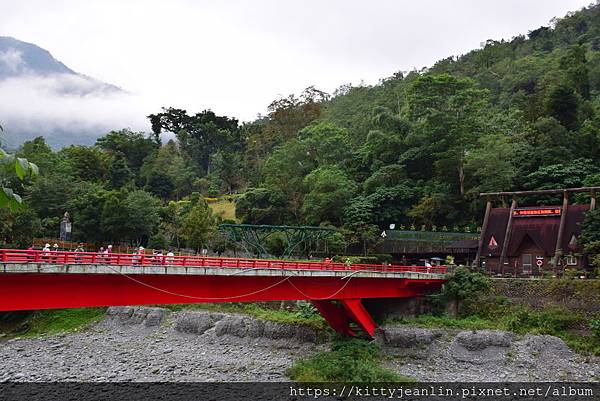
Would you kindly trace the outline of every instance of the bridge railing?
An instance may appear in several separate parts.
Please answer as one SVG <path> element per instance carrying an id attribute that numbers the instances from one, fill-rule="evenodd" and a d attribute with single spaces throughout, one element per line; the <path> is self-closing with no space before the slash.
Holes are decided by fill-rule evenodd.
<path id="1" fill-rule="evenodd" d="M 338 262 L 324 261 L 315 262 L 283 260 L 232 258 L 193 256 L 178 256 L 135 254 L 79 252 L 30 250 L 0 249 L 0 263 L 35 263 L 58 264 L 90 264 L 128 266 L 134 265 L 147 266 L 172 266 L 197 267 L 230 268 L 261 269 L 327 270 L 342 270 L 392 272 L 411 272 L 444 274 L 448 272 L 448 266 L 436 266 L 432 267 L 420 266 L 409 266 L 382 264 L 354 264 L 350 265 Z"/>

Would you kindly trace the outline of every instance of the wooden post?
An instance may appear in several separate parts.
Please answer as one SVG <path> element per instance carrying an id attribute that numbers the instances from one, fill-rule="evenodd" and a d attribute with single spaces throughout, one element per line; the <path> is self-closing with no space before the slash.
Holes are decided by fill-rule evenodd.
<path id="1" fill-rule="evenodd" d="M 552 261 L 553 268 L 558 268 L 558 261 L 561 256 L 562 252 L 561 245 L 562 247 L 562 242 L 564 231 L 566 219 L 568 206 L 568 192 L 564 190 L 563 195 L 563 203 L 561 213 L 561 217 L 559 225 L 554 257 Z"/>
<path id="2" fill-rule="evenodd" d="M 592 190 L 590 194 L 590 211 L 595 210 L 596 206 L 596 191 L 594 190 Z"/>
<path id="3" fill-rule="evenodd" d="M 515 209 L 517 205 L 516 197 L 513 197 L 510 209 L 509 210 L 509 215 L 505 234 L 500 258 L 499 263 L 501 268 L 503 269 L 504 262 L 506 257 L 507 250 L 509 241 L 510 241 L 512 230 L 512 226 L 513 214 Z"/>
<path id="4" fill-rule="evenodd" d="M 477 269 L 479 269 L 481 255 L 483 248 L 484 235 L 486 233 L 489 220 L 489 217 L 491 210 L 492 203 L 489 197 L 488 197 L 484 216 L 482 228 L 479 239 L 477 253 L 473 265 Z"/>

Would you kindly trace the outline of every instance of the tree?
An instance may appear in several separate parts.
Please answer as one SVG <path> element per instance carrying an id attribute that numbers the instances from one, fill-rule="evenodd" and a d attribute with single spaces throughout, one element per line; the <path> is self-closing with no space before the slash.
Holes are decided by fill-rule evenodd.
<path id="1" fill-rule="evenodd" d="M 61 217 L 67 209 L 67 204 L 72 197 L 71 194 L 74 187 L 72 179 L 67 176 L 59 174 L 48 174 L 37 177 L 32 184 L 28 187 L 25 199 L 29 206 L 36 211 L 41 218 L 56 217 Z"/>
<path id="2" fill-rule="evenodd" d="M 600 208 L 595 210 L 587 212 L 584 220 L 581 225 L 581 235 L 579 239 L 579 243 L 583 246 L 590 244 L 594 242 L 600 242 Z"/>
<path id="3" fill-rule="evenodd" d="M 190 117 L 185 110 L 170 108 L 165 108 L 162 113 L 152 114 L 148 116 L 151 122 L 153 131 L 157 136 L 164 130 L 175 133 L 182 151 L 186 153 L 190 160 L 199 167 L 208 175 L 211 171 L 211 155 L 220 150 L 236 151 L 240 149 L 245 140 L 241 137 L 237 119 L 222 116 L 218 116 L 210 110 L 205 110 Z"/>
<path id="4" fill-rule="evenodd" d="M 29 208 L 20 208 L 14 211 L 7 208 L 0 208 L 0 241 L 18 246 L 24 248 L 31 246 L 33 238 L 41 231 L 41 223 L 34 211 Z"/>
<path id="5" fill-rule="evenodd" d="M 122 222 L 126 229 L 127 238 L 136 243 L 145 243 L 151 235 L 155 233 L 159 226 L 160 201 L 144 190 L 136 190 L 127 194 L 123 201 L 123 209 L 127 216 Z"/>
<path id="6" fill-rule="evenodd" d="M 512 187 L 514 179 L 517 173 L 514 157 L 517 147 L 515 143 L 511 142 L 509 137 L 501 134 L 489 134 L 479 138 L 476 147 L 469 152 L 465 158 L 465 172 L 468 177 L 466 181 L 470 188 L 469 192 L 472 196 L 477 197 L 479 193 L 508 190 Z"/>
<path id="7" fill-rule="evenodd" d="M 211 235 L 214 231 L 216 227 L 216 223 L 211 211 L 207 204 L 203 201 L 200 201 L 192 207 L 182 220 L 182 236 L 187 242 L 188 246 L 192 247 L 198 251 L 206 246 Z"/>
<path id="8" fill-rule="evenodd" d="M 524 187 L 528 189 L 554 189 L 580 187 L 584 185 L 585 179 L 595 174 L 600 173 L 600 167 L 595 165 L 590 159 L 578 159 L 567 161 L 563 163 L 554 164 L 542 167 L 526 176 L 524 180 Z"/>
<path id="9" fill-rule="evenodd" d="M 376 171 L 383 166 L 397 162 L 400 156 L 406 148 L 403 138 L 397 134 L 393 133 L 387 133 L 377 130 L 373 130 L 367 135 L 367 139 L 363 146 L 358 151 L 364 165 L 369 166 L 371 171 Z"/>
<path id="10" fill-rule="evenodd" d="M 37 165 L 31 163 L 26 159 L 9 154 L 0 148 L 0 167 L 4 168 L 5 172 L 10 173 L 15 173 L 20 181 L 28 177 L 32 177 L 38 175 L 39 171 Z M 15 211 L 22 207 L 22 200 L 21 196 L 14 192 L 12 188 L 6 186 L 0 175 L 0 208 L 8 207 L 12 210 Z M 0 125 L 0 131 L 4 130 Z"/>
<path id="11" fill-rule="evenodd" d="M 107 240 L 120 239 L 118 232 L 119 222 L 114 220 L 113 217 L 118 218 L 125 217 L 117 212 L 114 216 L 108 212 L 104 215 L 110 220 L 104 223 L 105 230 L 111 224 L 111 228 L 107 230 L 112 234 L 118 233 L 116 236 L 110 235 L 105 237 L 101 229 L 103 225 L 102 218 L 107 192 L 98 185 L 85 182 L 77 184 L 73 191 L 73 195 L 67 201 L 65 209 L 70 213 L 73 224 L 73 238 L 80 241 L 97 243 L 105 239 Z"/>
<path id="12" fill-rule="evenodd" d="M 477 87 L 474 81 L 468 78 L 457 78 L 447 74 L 439 75 L 425 75 L 416 79 L 409 89 L 408 95 L 407 114 L 413 126 L 413 130 L 407 139 L 411 143 L 425 142 L 439 176 L 451 178 L 457 183 L 460 195 L 465 195 L 465 175 L 464 168 L 466 155 L 478 136 L 482 135 L 482 121 L 483 113 L 487 104 L 488 92 Z"/>
<path id="13" fill-rule="evenodd" d="M 146 190 L 159 197 L 162 199 L 168 199 L 171 195 L 174 190 L 174 185 L 170 176 L 166 172 L 158 170 L 152 170 L 148 175 L 146 179 Z"/>
<path id="14" fill-rule="evenodd" d="M 72 170 L 72 173 L 75 178 L 83 181 L 98 182 L 106 179 L 108 171 L 108 157 L 98 148 L 93 147 L 77 146 L 72 146 L 62 149 L 59 153 L 64 156 L 66 162 Z"/>
<path id="15" fill-rule="evenodd" d="M 243 223 L 250 224 L 256 224 L 279 225 L 283 224 L 283 216 L 285 212 L 285 199 L 282 193 L 274 189 L 264 188 L 252 188 L 247 190 L 242 196 L 236 199 L 236 215 Z"/>
<path id="16" fill-rule="evenodd" d="M 124 240 L 127 239 L 130 232 L 129 230 L 128 223 L 131 216 L 128 215 L 128 211 L 123 202 L 123 194 L 115 191 L 110 191 L 106 196 L 101 209 L 101 222 L 100 226 L 103 238 L 115 243 L 119 243 Z"/>
<path id="17" fill-rule="evenodd" d="M 319 225 L 324 222 L 329 222 L 335 225 L 341 225 L 343 210 L 355 193 L 357 189 L 357 185 L 345 175 L 345 174 L 338 166 L 332 166 L 318 168 L 312 172 L 304 179 L 304 183 L 308 191 L 304 199 L 302 207 L 302 213 L 306 222 L 311 225 Z"/>
<path id="18" fill-rule="evenodd" d="M 151 139 L 146 137 L 144 133 L 140 132 L 134 132 L 128 129 L 123 129 L 119 131 L 112 131 L 96 141 L 96 146 L 113 155 L 120 155 L 125 158 L 128 166 L 134 173 L 138 173 L 145 159 L 156 151 L 158 147 L 157 143 Z"/>
<path id="19" fill-rule="evenodd" d="M 264 122 L 261 130 L 251 135 L 248 141 L 248 150 L 250 154 L 255 154 L 264 155 L 278 145 L 297 137 L 299 132 L 321 116 L 324 104 L 329 98 L 328 94 L 312 86 L 305 89 L 302 94 L 298 97 L 292 94 L 286 97 L 281 97 L 273 101 L 268 107 L 268 115 Z"/>
<path id="20" fill-rule="evenodd" d="M 40 171 L 45 172 L 49 172 L 56 169 L 59 162 L 59 158 L 46 143 L 44 138 L 40 136 L 33 139 L 33 140 L 24 142 L 16 153 L 18 157 L 25 158 L 38 166 Z"/>
<path id="21" fill-rule="evenodd" d="M 378 242 L 379 238 L 379 227 L 372 223 L 374 218 L 373 204 L 367 199 L 363 197 L 356 197 L 343 209 L 344 228 L 347 230 L 346 237 L 348 245 L 355 245 L 360 244 L 364 255 L 366 255 L 370 247 Z"/>
<path id="22" fill-rule="evenodd" d="M 555 118 L 566 128 L 572 130 L 576 129 L 578 126 L 578 113 L 580 102 L 580 100 L 572 88 L 565 85 L 558 85 L 550 89 L 545 105 L 546 107 L 547 114 Z"/>
<path id="23" fill-rule="evenodd" d="M 108 178 L 110 186 L 114 189 L 118 189 L 132 183 L 134 178 L 133 174 L 129 168 L 126 159 L 121 155 L 116 154 L 113 159 L 108 169 Z"/>
<path id="24" fill-rule="evenodd" d="M 480 273 L 472 272 L 467 267 L 457 267 L 449 277 L 444 285 L 442 293 L 443 298 L 450 303 L 452 314 L 457 315 L 460 311 L 461 302 L 468 301 L 472 303 L 476 302 L 482 294 L 490 288 L 491 284 L 490 279 Z"/>
<path id="25" fill-rule="evenodd" d="M 181 242 L 183 229 L 182 226 L 183 218 L 192 206 L 190 201 L 170 201 L 167 206 L 163 209 L 161 225 L 165 235 L 171 242 L 175 243 L 177 248 L 181 248 Z"/>

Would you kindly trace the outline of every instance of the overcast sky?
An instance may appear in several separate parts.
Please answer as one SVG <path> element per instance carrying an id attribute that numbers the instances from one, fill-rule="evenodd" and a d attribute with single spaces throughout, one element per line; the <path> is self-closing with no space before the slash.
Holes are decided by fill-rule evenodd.
<path id="1" fill-rule="evenodd" d="M 477 48 L 487 39 L 507 39 L 549 23 L 550 19 L 587 5 L 591 0 L 413 0 L 312 0 L 296 1 L 274 0 L 224 0 L 220 1 L 164 0 L 0 0 L 0 36 L 10 36 L 42 46 L 71 69 L 119 86 L 136 95 L 130 99 L 138 113 L 156 112 L 160 106 L 183 107 L 194 113 L 206 108 L 244 120 L 251 120 L 259 113 L 264 113 L 268 104 L 279 95 L 297 93 L 311 84 L 328 92 L 345 83 L 373 83 L 396 72 L 432 65 L 436 60 Z"/>

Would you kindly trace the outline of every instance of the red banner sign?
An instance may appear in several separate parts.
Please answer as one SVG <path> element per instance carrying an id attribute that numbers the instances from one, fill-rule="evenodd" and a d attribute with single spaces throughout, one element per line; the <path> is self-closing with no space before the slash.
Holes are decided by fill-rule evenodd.
<path id="1" fill-rule="evenodd" d="M 513 217 L 532 217 L 557 216 L 561 216 L 561 208 L 537 208 L 533 209 L 517 209 L 513 211 Z"/>

